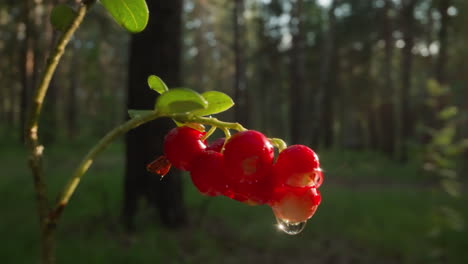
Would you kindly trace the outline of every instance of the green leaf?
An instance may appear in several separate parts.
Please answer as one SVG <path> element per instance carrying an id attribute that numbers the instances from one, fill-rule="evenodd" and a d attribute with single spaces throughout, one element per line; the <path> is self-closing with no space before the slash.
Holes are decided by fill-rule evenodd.
<path id="1" fill-rule="evenodd" d="M 225 111 L 233 106 L 234 104 L 233 100 L 226 94 L 221 92 L 215 91 L 207 91 L 209 92 L 204 92 L 202 95 L 206 100 L 208 103 L 208 107 L 205 109 L 199 110 L 192 112 L 196 115 L 203 116 L 219 113 Z"/>
<path id="2" fill-rule="evenodd" d="M 458 108 L 455 106 L 449 106 L 445 108 L 438 113 L 438 118 L 442 120 L 447 120 L 454 117 L 458 114 Z"/>
<path id="3" fill-rule="evenodd" d="M 155 108 L 162 113 L 168 113 L 166 114 L 176 113 L 180 113 L 191 112 L 196 110 L 205 109 L 208 105 L 207 100 L 198 93 L 192 90 L 184 88 L 176 88 L 168 91 L 160 95 L 156 101 Z"/>
<path id="4" fill-rule="evenodd" d="M 131 109 L 127 111 L 129 112 L 128 113 L 131 118 L 135 118 L 152 113 L 156 112 L 153 110 L 137 110 Z"/>
<path id="5" fill-rule="evenodd" d="M 148 78 L 148 84 L 151 89 L 154 90 L 160 94 L 164 94 L 163 93 L 168 91 L 169 90 L 166 84 L 158 77 L 154 75 L 150 75 Z"/>
<path id="6" fill-rule="evenodd" d="M 135 33 L 140 32 L 145 29 L 148 22 L 149 16 L 149 12 L 145 0 L 99 0 L 105 8 L 112 16 L 116 22 L 130 32 Z"/>
<path id="7" fill-rule="evenodd" d="M 76 15 L 76 12 L 70 7 L 64 4 L 59 4 L 53 8 L 52 13 L 51 11 L 50 21 L 54 28 L 60 31 L 64 31 L 70 26 L 74 19 Z"/>
<path id="8" fill-rule="evenodd" d="M 441 182 L 442 188 L 450 195 L 454 197 L 459 197 L 461 191 L 461 187 L 459 183 L 455 180 L 449 179 L 443 179 Z"/>

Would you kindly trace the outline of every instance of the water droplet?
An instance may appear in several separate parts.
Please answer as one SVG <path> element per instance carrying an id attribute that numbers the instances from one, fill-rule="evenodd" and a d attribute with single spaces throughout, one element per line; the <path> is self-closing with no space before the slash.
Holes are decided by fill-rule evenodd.
<path id="1" fill-rule="evenodd" d="M 299 222 L 290 222 L 286 220 L 278 218 L 276 218 L 277 222 L 277 228 L 287 234 L 292 235 L 296 235 L 303 231 L 306 225 L 307 221 Z"/>

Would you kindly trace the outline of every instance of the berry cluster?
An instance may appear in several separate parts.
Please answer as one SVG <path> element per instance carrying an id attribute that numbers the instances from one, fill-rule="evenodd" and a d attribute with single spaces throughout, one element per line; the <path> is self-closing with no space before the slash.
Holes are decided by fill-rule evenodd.
<path id="1" fill-rule="evenodd" d="M 189 171 L 193 183 L 201 193 L 210 196 L 222 195 L 251 205 L 264 204 L 271 206 L 276 217 L 287 223 L 298 223 L 303 222 L 312 217 L 321 201 L 321 196 L 317 189 L 321 185 L 323 177 L 320 167 L 318 158 L 314 151 L 303 145 L 293 145 L 286 148 L 279 153 L 275 162 L 275 152 L 272 143 L 262 133 L 252 130 L 248 130 L 236 133 L 227 140 L 220 138 L 208 145 L 205 139 L 206 133 L 187 126 L 183 126 L 172 129 L 166 136 L 164 142 L 164 156 L 147 166 L 150 171 L 163 175 L 168 171 L 170 164 L 179 169 Z"/>

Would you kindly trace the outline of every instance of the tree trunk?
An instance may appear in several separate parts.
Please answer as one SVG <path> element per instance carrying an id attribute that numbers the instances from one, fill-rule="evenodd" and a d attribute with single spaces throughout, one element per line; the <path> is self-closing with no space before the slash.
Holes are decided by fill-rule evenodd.
<path id="1" fill-rule="evenodd" d="M 70 76 L 70 82 L 68 96 L 68 102 L 66 106 L 67 126 L 67 134 L 68 138 L 72 140 L 75 139 L 78 134 L 77 117 L 77 111 L 78 113 L 77 105 L 77 92 L 79 84 L 80 76 L 80 71 L 74 71 L 72 70 L 69 72 Z M 80 67 L 79 52 L 76 43 L 72 48 L 72 54 L 71 63 L 73 67 L 79 69 Z"/>
<path id="2" fill-rule="evenodd" d="M 393 36 L 393 27 L 390 15 L 392 8 L 392 0 L 386 0 L 384 5 L 383 24 L 383 34 L 385 45 L 383 67 L 384 88 L 382 94 L 381 101 L 382 103 L 379 108 L 380 122 L 379 128 L 382 134 L 381 141 L 380 143 L 382 151 L 391 157 L 394 157 L 395 147 L 395 120 L 394 97 L 395 95 L 394 90 L 392 73 L 393 47 L 394 43 Z"/>
<path id="3" fill-rule="evenodd" d="M 411 115 L 412 115 L 410 108 L 410 94 L 413 58 L 412 51 L 414 44 L 414 32 L 413 28 L 414 22 L 414 16 L 415 0 L 404 0 L 402 3 L 402 8 L 401 12 L 403 39 L 405 45 L 402 50 L 401 71 L 401 106 L 400 117 L 401 121 L 400 128 L 400 142 L 401 140 L 400 157 L 400 161 L 407 161 L 408 157 L 408 141 L 412 133 Z"/>
<path id="4" fill-rule="evenodd" d="M 234 99 L 236 103 L 235 108 L 235 117 L 236 121 L 241 123 L 248 128 L 249 124 L 249 116 L 250 111 L 249 106 L 249 98 L 247 88 L 247 84 L 245 74 L 244 49 L 245 45 L 244 36 L 244 20 L 243 16 L 244 8 L 244 0 L 234 0 L 233 26 L 234 36 L 234 46 L 235 67 L 234 80 Z"/>
<path id="5" fill-rule="evenodd" d="M 44 110 L 42 117 L 43 121 L 43 142 L 48 145 L 54 143 L 57 137 L 58 123 L 57 115 L 59 110 L 58 107 L 59 87 L 56 81 L 56 77 L 60 72 L 56 72 L 49 85 L 47 100 L 45 101 Z M 48 19 L 46 15 L 36 18 L 36 22 L 42 29 L 42 38 L 36 40 L 36 56 L 37 60 L 36 75 L 41 71 L 43 71 L 47 59 L 49 58 L 50 54 L 54 47 L 56 35 L 55 31 Z M 57 1 L 55 0 L 49 0 L 42 3 L 43 7 L 47 9 L 46 14 L 50 14 Z"/>
<path id="6" fill-rule="evenodd" d="M 292 34 L 291 61 L 290 60 L 291 66 L 291 85 L 289 91 L 290 92 L 289 96 L 290 134 L 291 144 L 297 144 L 302 141 L 304 122 L 304 110 L 303 101 L 306 84 L 305 70 L 306 64 L 305 59 L 305 41 L 303 19 L 304 0 L 297 0 L 293 8 L 292 17 L 296 19 L 297 23 L 297 26 L 292 25 Z M 294 22 L 294 19 L 290 20 Z"/>
<path id="7" fill-rule="evenodd" d="M 159 76 L 171 87 L 181 85 L 180 73 L 181 45 L 181 22 L 182 0 L 167 1 L 149 0 L 147 2 L 151 16 L 147 28 L 141 33 L 132 36 L 130 47 L 130 53 L 128 73 L 128 92 L 127 105 L 128 109 L 153 109 L 156 96 L 148 87 L 147 78 L 151 73 Z M 145 197 L 151 205 L 155 206 L 158 210 L 163 224 L 168 227 L 179 227 L 185 223 L 185 210 L 183 202 L 181 179 L 174 168 L 162 181 L 158 176 L 149 174 L 146 170 L 146 165 L 162 154 L 164 136 L 173 126 L 172 120 L 158 120 L 146 124 L 129 132 L 126 136 L 126 165 L 124 193 L 123 216 L 124 223 L 129 230 L 134 229 L 134 217 L 137 211 L 138 200 Z"/>
<path id="8" fill-rule="evenodd" d="M 339 0 L 333 0 L 330 8 L 328 12 L 328 29 L 325 36 L 325 40 L 323 46 L 322 60 L 320 74 L 319 86 L 316 93 L 311 97 L 313 98 L 312 111 L 313 116 L 312 121 L 312 127 L 311 131 L 312 145 L 317 146 L 322 138 L 325 147 L 331 147 L 333 143 L 333 130 L 334 116 L 333 95 L 335 91 L 336 81 L 337 56 L 336 39 L 336 21 L 335 10 Z"/>
<path id="9" fill-rule="evenodd" d="M 436 64 L 436 74 L 435 72 L 436 80 L 441 84 L 446 84 L 447 80 L 446 79 L 447 51 L 448 41 L 448 28 L 449 20 L 448 9 L 450 6 L 450 0 L 439 0 L 439 12 L 441 16 L 440 23 L 440 29 L 438 33 L 439 45 L 439 51 Z"/>

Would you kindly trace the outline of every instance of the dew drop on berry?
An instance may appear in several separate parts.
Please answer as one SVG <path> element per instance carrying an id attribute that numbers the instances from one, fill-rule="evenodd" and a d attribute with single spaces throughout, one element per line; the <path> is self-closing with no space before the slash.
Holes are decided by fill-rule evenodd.
<path id="1" fill-rule="evenodd" d="M 296 235 L 303 231 L 306 225 L 307 221 L 299 222 L 290 222 L 287 220 L 276 218 L 277 222 L 277 225 L 278 229 L 289 235 Z"/>

